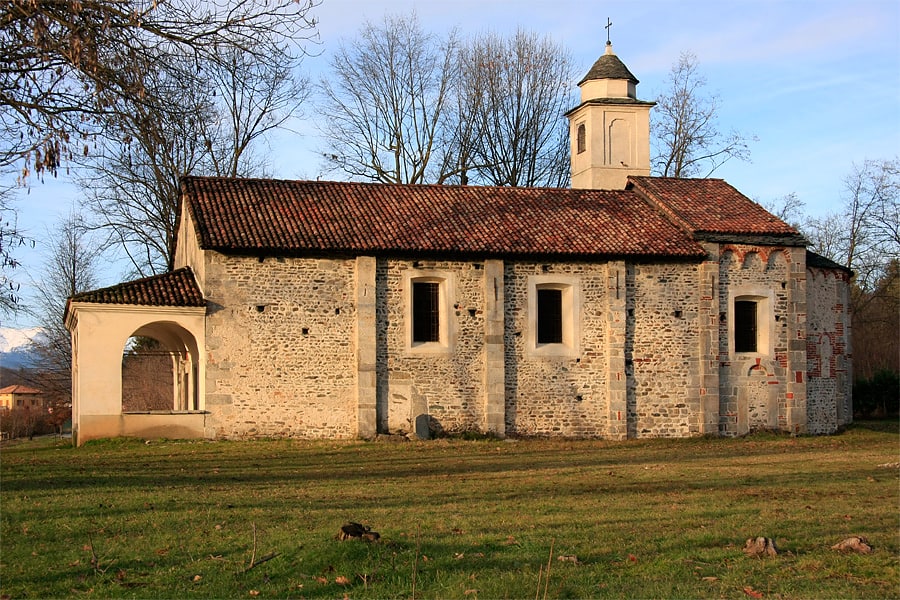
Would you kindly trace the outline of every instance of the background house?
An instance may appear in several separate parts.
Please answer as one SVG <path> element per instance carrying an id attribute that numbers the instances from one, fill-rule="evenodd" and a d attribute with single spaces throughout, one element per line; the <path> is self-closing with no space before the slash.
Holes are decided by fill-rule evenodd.
<path id="1" fill-rule="evenodd" d="M 38 410 L 39 411 L 45 408 L 42 391 L 34 388 L 22 385 L 10 385 L 0 389 L 0 408 L 7 410 L 20 409 Z"/>

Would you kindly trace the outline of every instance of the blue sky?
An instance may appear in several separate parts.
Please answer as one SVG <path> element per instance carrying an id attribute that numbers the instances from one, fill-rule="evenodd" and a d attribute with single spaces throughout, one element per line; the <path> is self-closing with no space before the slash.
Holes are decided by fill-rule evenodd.
<path id="1" fill-rule="evenodd" d="M 714 1 L 664 0 L 604 2 L 585 0 L 325 0 L 314 12 L 319 21 L 321 55 L 307 60 L 306 71 L 314 80 L 327 71 L 328 57 L 340 40 L 352 37 L 365 20 L 380 21 L 387 14 L 416 12 L 425 30 L 444 32 L 455 26 L 463 36 L 487 31 L 510 32 L 519 27 L 550 36 L 570 51 L 582 76 L 604 51 L 607 17 L 613 21 L 611 37 L 616 53 L 641 82 L 637 89 L 639 98 L 651 100 L 664 90 L 668 72 L 683 50 L 696 54 L 709 91 L 720 96 L 720 126 L 759 138 L 751 147 L 752 163 L 730 162 L 713 175 L 725 179 L 749 197 L 764 202 L 795 192 L 804 203 L 807 214 L 819 215 L 838 209 L 843 181 L 853 164 L 869 159 L 892 158 L 900 154 L 900 0 L 718 0 Z M 39 281 L 47 230 L 78 201 L 79 192 L 62 172 L 58 179 L 32 183 L 31 189 L 19 191 L 19 224 L 38 240 L 38 247 L 17 253 L 25 268 L 15 276 L 22 281 L 26 301 L 29 293 L 28 276 Z M 272 138 L 272 169 L 277 177 L 315 179 L 321 172 L 317 150 L 322 146 L 312 122 L 315 113 L 309 108 L 306 119 L 292 124 L 293 133 L 284 132 Z M 104 285 L 117 283 L 122 275 L 114 267 L 104 274 Z M 31 320 L 24 316 L 2 321 L 3 326 L 27 326 Z"/>

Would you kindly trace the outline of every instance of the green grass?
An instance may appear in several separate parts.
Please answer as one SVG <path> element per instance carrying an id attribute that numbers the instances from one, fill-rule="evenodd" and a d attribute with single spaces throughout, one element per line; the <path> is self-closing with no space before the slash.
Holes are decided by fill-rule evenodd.
<path id="1" fill-rule="evenodd" d="M 443 440 L 422 443 L 261 441 L 251 442 L 100 441 L 76 448 L 55 439 L 5 445 L 0 452 L 0 594 L 4 598 L 90 597 L 141 598 L 462 598 L 900 598 L 900 490 L 897 467 L 882 466 L 900 460 L 898 424 L 858 424 L 840 436 L 795 438 L 768 434 L 738 439 L 641 440 L 628 442 Z M 383 536 L 378 544 L 335 539 L 346 520 L 366 523 Z M 757 536 L 774 537 L 781 554 L 769 559 L 748 558 L 741 552 L 745 539 Z M 876 550 L 871 555 L 841 555 L 829 548 L 848 535 L 865 535 Z M 558 556 L 576 556 L 578 562 L 559 561 Z"/>

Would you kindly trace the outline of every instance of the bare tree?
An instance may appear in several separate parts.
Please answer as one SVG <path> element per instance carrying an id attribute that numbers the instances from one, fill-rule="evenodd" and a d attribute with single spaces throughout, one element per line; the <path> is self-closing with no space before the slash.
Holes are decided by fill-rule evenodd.
<path id="1" fill-rule="evenodd" d="M 755 140 L 733 130 L 726 134 L 720 131 L 717 124 L 720 101 L 718 96 L 705 94 L 706 79 L 699 71 L 697 57 L 689 52 L 682 52 L 678 60 L 671 69 L 668 80 L 668 90 L 657 98 L 656 108 L 651 117 L 652 123 L 653 154 L 652 163 L 655 173 L 661 176 L 678 178 L 698 176 L 708 177 L 725 162 L 732 159 L 749 160 L 749 141 Z"/>
<path id="2" fill-rule="evenodd" d="M 897 231 L 900 226 L 900 161 L 894 160 L 867 160 L 860 164 L 854 164 L 844 183 L 843 205 L 840 210 L 806 221 L 803 230 L 809 239 L 813 250 L 854 271 L 851 305 L 855 379 L 870 379 L 883 370 L 896 373 L 900 362 L 900 352 L 896 335 L 885 335 L 897 331 L 900 305 L 900 238 Z"/>
<path id="3" fill-rule="evenodd" d="M 508 39 L 494 33 L 480 35 L 466 45 L 460 54 L 459 88 L 460 122 L 472 125 L 468 129 L 469 138 L 460 145 L 481 182 L 493 185 L 562 187 L 569 182 L 568 131 L 564 115 L 570 104 L 571 83 L 574 71 L 572 60 L 567 52 L 549 38 L 519 30 Z"/>
<path id="4" fill-rule="evenodd" d="M 265 135 L 296 114 L 308 95 L 307 82 L 281 65 L 262 63 L 233 49 L 227 50 L 216 62 L 197 65 L 192 56 L 168 56 L 145 79 L 145 85 L 157 98 L 170 98 L 169 102 L 154 106 L 139 102 L 117 119 L 117 130 L 111 135 L 98 138 L 98 149 L 84 160 L 88 170 L 82 181 L 94 218 L 94 226 L 107 232 L 109 243 L 119 246 L 129 258 L 136 274 L 144 276 L 167 270 L 174 256 L 180 177 L 187 174 L 203 174 L 225 176 L 264 175 L 265 161 L 260 152 L 253 152 Z"/>
<path id="5" fill-rule="evenodd" d="M 17 249 L 26 246 L 34 246 L 34 240 L 26 236 L 18 227 L 16 211 L 12 207 L 12 190 L 8 187 L 0 189 L 0 313 L 11 314 L 19 308 L 19 294 L 20 284 L 16 279 L 13 273 L 20 265 L 15 253 Z"/>
<path id="6" fill-rule="evenodd" d="M 212 103 L 212 118 L 200 119 L 197 124 L 208 155 L 206 170 L 220 176 L 232 177 L 262 174 L 266 167 L 266 159 L 254 151 L 254 144 L 273 130 L 280 127 L 291 118 L 300 114 L 302 106 L 310 96 L 310 87 L 307 79 L 294 73 L 290 67 L 277 61 L 262 61 L 233 47 L 225 52 L 217 62 L 210 64 L 205 78 L 207 90 L 211 90 L 217 100 Z M 202 94 L 203 88 L 194 90 Z"/>
<path id="7" fill-rule="evenodd" d="M 98 283 L 97 274 L 100 268 L 100 245 L 86 229 L 81 216 L 73 211 L 48 233 L 47 239 L 52 241 L 44 261 L 42 277 L 33 284 L 38 292 L 31 311 L 42 328 L 42 334 L 32 342 L 42 359 L 41 379 L 37 384 L 45 393 L 45 398 L 61 398 L 70 400 L 71 362 L 72 352 L 70 335 L 65 326 L 63 320 L 67 299 L 73 295 L 96 287 Z M 57 402 L 60 410 L 66 402 Z"/>
<path id="8" fill-rule="evenodd" d="M 213 110 L 205 90 L 194 85 L 197 79 L 178 77 L 179 70 L 169 61 L 170 69 L 158 71 L 144 80 L 155 96 L 177 98 L 178 102 L 165 107 L 138 103 L 118 120 L 118 130 L 112 135 L 98 139 L 96 151 L 85 158 L 86 168 L 80 182 L 91 212 L 90 223 L 93 229 L 106 232 L 106 246 L 115 246 L 128 257 L 137 275 L 144 276 L 165 271 L 174 252 L 176 211 L 179 195 L 179 176 L 197 171 L 203 163 L 205 144 L 200 134 L 204 121 L 213 119 Z"/>
<path id="9" fill-rule="evenodd" d="M 366 23 L 354 39 L 340 46 L 331 61 L 331 78 L 320 82 L 322 130 L 327 139 L 326 161 L 332 169 L 340 170 L 352 177 L 387 183 L 441 183 L 448 175 L 441 169 L 449 163 L 442 154 L 447 149 L 438 141 L 445 140 L 450 127 L 448 104 L 451 83 L 455 80 L 457 43 L 456 35 L 452 32 L 443 38 L 423 31 L 416 16 L 387 16 L 381 24 Z"/>
<path id="10" fill-rule="evenodd" d="M 846 224 L 843 215 L 835 212 L 818 217 L 806 217 L 803 222 L 801 230 L 810 243 L 809 248 L 815 252 L 832 260 L 839 264 L 846 265 L 845 251 L 846 241 Z"/>
<path id="11" fill-rule="evenodd" d="M 172 254 L 178 176 L 194 172 L 234 174 L 259 170 L 259 155 L 254 155 L 252 143 L 293 114 L 305 97 L 302 82 L 293 75 L 306 53 L 303 45 L 314 40 L 316 23 L 308 14 L 320 0 L 232 0 L 226 3 L 197 0 L 86 0 L 59 2 L 8 0 L 0 4 L 0 126 L 0 168 L 21 164 L 20 182 L 58 169 L 63 160 L 79 160 L 93 169 L 87 179 L 94 194 L 92 206 L 98 210 L 98 221 L 110 234 L 110 240 L 123 245 L 140 275 L 165 269 Z M 17 237 L 7 226 L 0 253 L 6 263 Z M 3 264 L 5 275 L 15 263 Z"/>
<path id="12" fill-rule="evenodd" d="M 854 164 L 850 173 L 844 180 L 843 206 L 839 211 L 817 218 L 807 219 L 805 230 L 810 238 L 814 250 L 856 272 L 855 283 L 862 291 L 870 291 L 879 285 L 884 286 L 884 276 L 891 270 L 887 268 L 893 261 L 900 260 L 900 159 L 889 160 L 867 160 L 860 164 Z"/>
<path id="13" fill-rule="evenodd" d="M 567 52 L 550 40 L 521 30 L 508 39 L 496 34 L 484 34 L 462 45 L 453 33 L 443 38 L 423 31 L 414 15 L 387 17 L 380 25 L 366 24 L 355 39 L 340 48 L 332 60 L 332 78 L 321 80 L 323 132 L 327 139 L 326 159 L 331 167 L 355 178 L 394 183 L 480 183 L 519 186 L 560 186 L 568 184 L 568 143 L 564 112 L 568 107 L 573 64 Z"/>
<path id="14" fill-rule="evenodd" d="M 805 216 L 803 210 L 806 203 L 799 198 L 795 192 L 791 192 L 775 199 L 761 203 L 764 208 L 780 219 L 791 224 L 800 230 L 802 222 Z"/>
<path id="15" fill-rule="evenodd" d="M 895 259 L 887 263 L 880 278 L 876 281 L 870 290 L 855 289 L 854 297 L 855 307 L 852 313 L 852 323 L 854 374 L 855 380 L 875 378 L 880 372 L 887 372 L 897 374 L 900 370 L 900 339 L 896 334 L 900 329 L 900 261 Z M 897 388 L 893 387 L 893 395 L 896 406 Z"/>
<path id="16" fill-rule="evenodd" d="M 318 0 L 234 0 L 230 2 L 115 0 L 83 0 L 67 2 L 40 2 L 32 0 L 8 0 L 0 5 L 0 100 L 0 167 L 26 159 L 22 173 L 55 171 L 64 157 L 83 153 L 84 141 L 122 113 L 124 99 L 128 108 L 135 102 L 158 103 L 165 99 L 154 98 L 143 82 L 162 56 L 170 54 L 192 55 L 198 63 L 215 63 L 226 49 L 236 49 L 260 61 L 292 65 L 302 52 L 299 43 L 312 37 L 316 23 L 307 16 Z"/>

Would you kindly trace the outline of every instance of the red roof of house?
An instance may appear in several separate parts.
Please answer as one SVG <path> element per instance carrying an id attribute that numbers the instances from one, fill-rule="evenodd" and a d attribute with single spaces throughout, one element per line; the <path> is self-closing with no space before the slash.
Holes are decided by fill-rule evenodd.
<path id="1" fill-rule="evenodd" d="M 102 303 L 107 304 L 122 304 L 154 306 L 193 307 L 205 307 L 205 301 L 189 266 L 163 274 L 149 277 L 71 296 L 70 302 Z"/>
<path id="2" fill-rule="evenodd" d="M 250 253 L 297 254 L 326 251 L 356 253 L 435 253 L 492 256 L 535 256 L 584 257 L 615 256 L 695 259 L 706 255 L 690 235 L 657 210 L 641 194 L 626 190 L 605 190 L 419 185 L 189 177 L 182 180 L 183 202 L 187 202 L 201 247 L 227 253 Z"/>
<path id="3" fill-rule="evenodd" d="M 635 259 L 697 260 L 707 255 L 697 241 L 715 235 L 737 238 L 755 236 L 793 245 L 806 244 L 798 231 L 772 215 L 721 179 L 680 179 L 631 176 L 626 190 L 418 185 L 193 177 L 182 179 L 182 193 L 201 248 L 225 253 L 298 255 L 328 252 L 414 255 L 442 254 L 472 256 L 574 258 L 625 257 Z M 205 302 L 189 266 L 175 271 L 77 295 L 69 301 L 160 306 L 205 306 Z"/>
<path id="4" fill-rule="evenodd" d="M 629 181 L 633 189 L 642 193 L 675 222 L 694 235 L 706 233 L 754 235 L 798 236 L 797 245 L 803 245 L 799 232 L 793 227 L 771 214 L 758 204 L 752 201 L 722 179 L 690 179 L 631 176 Z"/>
<path id="5" fill-rule="evenodd" d="M 44 393 L 40 390 L 26 386 L 16 384 L 0 388 L 0 394 L 11 394 L 32 395 L 40 394 Z"/>

